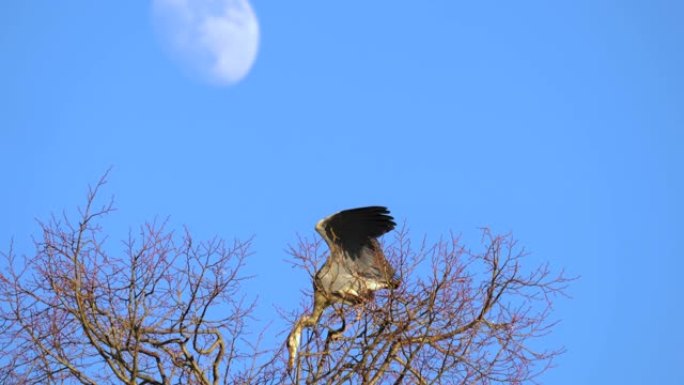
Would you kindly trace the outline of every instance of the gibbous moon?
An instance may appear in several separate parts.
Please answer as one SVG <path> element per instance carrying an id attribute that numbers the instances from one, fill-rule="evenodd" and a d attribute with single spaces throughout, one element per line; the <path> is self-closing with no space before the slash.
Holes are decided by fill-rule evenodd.
<path id="1" fill-rule="evenodd" d="M 153 0 L 153 18 L 160 36 L 172 53 L 187 69 L 214 84 L 221 85 L 229 85 L 237 83 L 248 74 L 256 58 L 259 41 L 259 26 L 254 12 L 247 0 Z"/>

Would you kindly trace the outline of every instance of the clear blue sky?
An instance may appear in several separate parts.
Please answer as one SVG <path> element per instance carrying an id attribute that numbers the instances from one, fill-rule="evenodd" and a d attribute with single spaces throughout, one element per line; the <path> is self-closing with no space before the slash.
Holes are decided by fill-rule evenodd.
<path id="1" fill-rule="evenodd" d="M 684 152 L 684 1 L 499 1 L 252 1 L 261 26 L 261 48 L 249 77 L 231 88 L 213 87 L 187 76 L 164 50 L 155 35 L 148 1 L 121 2 L 4 0 L 0 6 L 0 244 L 7 245 L 12 237 L 26 251 L 37 226 L 34 220 L 82 203 L 86 186 L 113 165 L 112 177 L 105 193 L 115 195 L 119 211 L 106 222 L 115 233 L 153 217 L 170 215 L 172 226 L 186 225 L 199 236 L 255 237 L 255 253 L 247 270 L 259 273 L 248 288 L 261 294 L 259 317 L 264 321 L 278 316 L 272 305 L 294 309 L 308 280 L 284 262 L 286 245 L 299 233 L 310 234 L 317 219 L 341 208 L 384 203 L 419 236 L 437 237 L 451 230 L 474 238 L 480 225 L 513 232 L 534 257 L 582 277 L 569 289 L 573 299 L 560 299 L 554 316 L 563 321 L 548 340 L 550 346 L 565 345 L 568 351 L 542 379 L 547 384 L 684 384 L 684 313 L 682 309 Z"/>

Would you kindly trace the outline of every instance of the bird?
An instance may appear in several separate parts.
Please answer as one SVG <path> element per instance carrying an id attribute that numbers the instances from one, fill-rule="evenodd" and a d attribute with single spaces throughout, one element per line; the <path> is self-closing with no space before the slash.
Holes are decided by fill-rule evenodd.
<path id="1" fill-rule="evenodd" d="M 326 243 L 330 252 L 325 262 L 316 273 L 313 280 L 313 309 L 311 313 L 302 315 L 294 325 L 286 341 L 289 353 L 288 370 L 293 369 L 303 327 L 315 327 L 326 308 L 336 303 L 357 305 L 373 298 L 373 292 L 382 289 L 393 289 L 399 286 L 401 280 L 396 276 L 395 271 L 388 261 L 377 239 L 394 229 L 396 224 L 388 209 L 383 206 L 369 206 L 340 211 L 318 221 L 315 228 Z"/>

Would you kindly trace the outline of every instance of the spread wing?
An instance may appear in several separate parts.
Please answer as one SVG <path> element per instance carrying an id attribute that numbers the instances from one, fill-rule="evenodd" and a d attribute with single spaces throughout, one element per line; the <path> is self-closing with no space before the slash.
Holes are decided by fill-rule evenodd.
<path id="1" fill-rule="evenodd" d="M 394 274 L 393 270 L 387 261 L 376 239 L 382 235 L 394 229 L 396 225 L 387 208 L 380 206 L 372 206 L 341 211 L 321 220 L 316 226 L 316 230 L 325 240 L 331 251 L 331 259 L 343 259 L 345 263 L 353 266 L 354 272 L 363 277 L 377 279 L 387 282 L 391 281 Z"/>

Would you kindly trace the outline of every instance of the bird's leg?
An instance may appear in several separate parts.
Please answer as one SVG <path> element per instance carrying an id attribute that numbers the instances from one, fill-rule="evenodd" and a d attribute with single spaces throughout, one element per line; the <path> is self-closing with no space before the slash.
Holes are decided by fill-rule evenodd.
<path id="1" fill-rule="evenodd" d="M 340 328 L 332 330 L 329 331 L 327 339 L 328 338 L 334 341 L 339 339 L 343 336 L 342 335 L 346 328 L 346 323 L 344 318 L 342 318 L 342 324 Z"/>
<path id="2" fill-rule="evenodd" d="M 340 339 L 342 335 L 346 328 L 346 323 L 345 319 L 344 314 L 341 307 L 339 308 L 335 308 L 335 310 L 340 317 L 342 322 L 342 325 L 337 329 L 330 330 L 327 337 L 329 340 L 334 341 Z"/>

